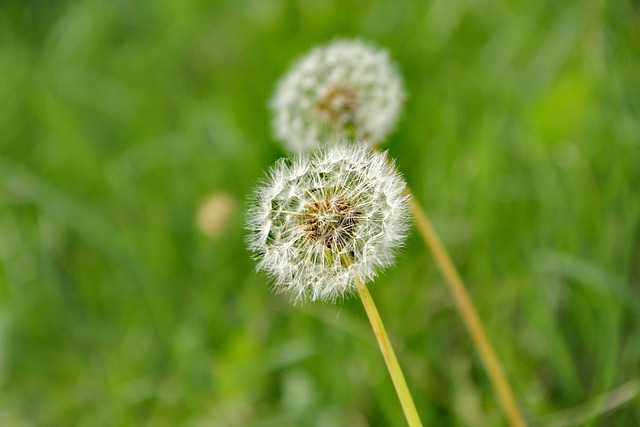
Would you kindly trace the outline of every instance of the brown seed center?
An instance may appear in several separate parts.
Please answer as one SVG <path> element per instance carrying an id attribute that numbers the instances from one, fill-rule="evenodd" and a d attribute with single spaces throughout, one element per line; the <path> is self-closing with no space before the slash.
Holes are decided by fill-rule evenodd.
<path id="1" fill-rule="evenodd" d="M 339 125 L 352 124 L 355 120 L 356 92 L 349 87 L 342 85 L 337 85 L 329 90 L 322 96 L 318 100 L 316 105 L 318 114 L 321 120 Z"/>
<path id="2" fill-rule="evenodd" d="M 351 201 L 342 196 L 336 196 L 332 197 L 326 196 L 324 198 L 314 201 L 307 207 L 303 225 L 309 239 L 317 242 L 332 250 L 342 251 L 347 239 L 352 238 L 357 222 L 357 213 Z"/>

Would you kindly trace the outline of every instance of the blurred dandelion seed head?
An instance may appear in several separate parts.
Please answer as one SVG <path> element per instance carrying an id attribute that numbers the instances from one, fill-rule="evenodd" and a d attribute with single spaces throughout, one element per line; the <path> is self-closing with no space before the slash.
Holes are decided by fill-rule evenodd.
<path id="1" fill-rule="evenodd" d="M 409 222 L 408 198 L 403 192 L 406 184 L 385 154 L 370 150 L 366 144 L 359 142 L 354 144 L 333 144 L 304 156 L 280 160 L 271 169 L 268 176 L 254 194 L 247 220 L 249 246 L 258 261 L 257 269 L 266 273 L 274 279 L 274 291 L 289 294 L 293 302 L 322 300 L 332 302 L 356 290 L 355 280 L 370 281 L 379 269 L 389 266 L 393 261 L 396 249 L 404 242 Z"/>
<path id="2" fill-rule="evenodd" d="M 379 144 L 396 125 L 405 96 L 402 80 L 395 66 L 390 60 L 387 51 L 375 48 L 359 40 L 337 40 L 328 44 L 314 48 L 311 52 L 297 61 L 277 85 L 277 90 L 271 101 L 274 135 L 292 152 L 306 151 L 315 148 L 322 141 L 339 140 L 347 138 L 366 140 L 373 144 Z"/>

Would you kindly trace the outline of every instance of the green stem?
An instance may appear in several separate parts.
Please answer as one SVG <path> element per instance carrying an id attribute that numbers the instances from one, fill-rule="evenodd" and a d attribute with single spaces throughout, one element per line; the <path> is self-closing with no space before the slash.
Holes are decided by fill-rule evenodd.
<path id="1" fill-rule="evenodd" d="M 411 203 L 417 228 L 427 245 L 431 250 L 437 265 L 443 275 L 456 304 L 457 309 L 476 348 L 508 421 L 511 427 L 526 427 L 526 423 L 517 403 L 510 385 L 504 373 L 496 353 L 487 336 L 482 322 L 479 316 L 462 280 L 449 255 L 424 211 L 412 196 Z M 410 195 L 408 188 L 405 192 Z"/>
<path id="2" fill-rule="evenodd" d="M 382 353 L 408 423 L 409 427 L 422 427 L 416 408 L 388 336 L 373 300 L 366 285 L 362 282 L 358 282 L 357 287 L 363 304 L 373 329 L 376 338 Z"/>

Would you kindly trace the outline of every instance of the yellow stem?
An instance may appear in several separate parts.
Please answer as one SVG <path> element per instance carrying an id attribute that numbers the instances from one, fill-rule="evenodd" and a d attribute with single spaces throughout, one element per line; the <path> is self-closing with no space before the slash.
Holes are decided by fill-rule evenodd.
<path id="1" fill-rule="evenodd" d="M 382 353 L 408 423 L 409 427 L 422 427 L 416 408 L 395 354 L 382 321 L 369 291 L 366 285 L 362 282 L 358 282 L 357 287 L 363 304 L 373 329 L 376 338 Z"/>
<path id="2" fill-rule="evenodd" d="M 514 397 L 513 393 L 504 373 L 496 353 L 488 339 L 478 314 L 462 280 L 427 216 L 415 199 L 411 197 L 412 208 L 418 230 L 432 252 L 436 262 L 443 275 L 452 294 L 459 312 L 477 350 L 511 427 L 526 427 L 526 424 Z"/>

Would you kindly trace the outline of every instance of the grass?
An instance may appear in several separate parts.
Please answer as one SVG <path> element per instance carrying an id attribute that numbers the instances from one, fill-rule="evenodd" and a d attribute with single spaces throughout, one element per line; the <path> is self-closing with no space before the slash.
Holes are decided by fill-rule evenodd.
<path id="1" fill-rule="evenodd" d="M 254 265 L 243 245 L 243 200 L 267 167 L 285 153 L 271 137 L 266 104 L 277 80 L 293 60 L 316 44 L 338 36 L 359 36 L 389 49 L 405 77 L 408 99 L 402 121 L 386 145 L 444 241 L 467 284 L 528 420 L 534 425 L 628 426 L 640 418 L 640 399 L 635 385 L 640 377 L 640 196 L 640 12 L 633 2 L 421 2 L 331 2 L 79 1 L 5 1 L 0 9 L 0 425 L 99 425 L 328 426 L 403 425 L 402 411 L 357 298 L 340 305 L 289 306 L 286 299 L 269 293 L 266 279 L 253 273 Z M 432 425 L 505 425 L 498 403 L 434 263 L 415 232 L 396 264 L 371 286 L 421 417 Z M 217 191 L 231 194 L 238 206 L 225 233 L 211 240 L 200 234 L 194 222 L 200 202 Z M 588 404 L 588 417 L 575 415 Z"/>

